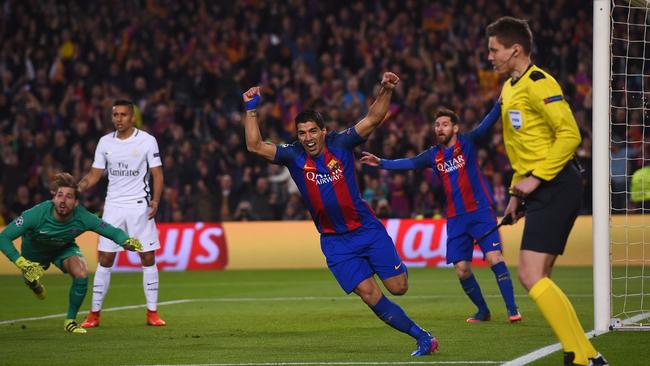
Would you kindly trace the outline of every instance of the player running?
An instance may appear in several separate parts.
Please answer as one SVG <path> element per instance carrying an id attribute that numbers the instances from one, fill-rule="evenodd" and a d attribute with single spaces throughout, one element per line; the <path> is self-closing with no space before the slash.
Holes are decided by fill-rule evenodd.
<path id="1" fill-rule="evenodd" d="M 507 309 L 509 322 L 518 322 L 522 319 L 515 302 L 513 287 L 509 271 L 504 261 L 500 236 L 497 230 L 486 236 L 482 235 L 498 225 L 491 206 L 493 202 L 486 180 L 477 163 L 477 149 L 474 142 L 477 138 L 484 137 L 500 116 L 500 106 L 498 102 L 489 113 L 475 129 L 466 134 L 459 134 L 459 118 L 456 113 L 448 109 L 441 109 L 436 113 L 433 129 L 438 143 L 413 158 L 391 160 L 383 159 L 364 151 L 361 163 L 389 170 L 409 170 L 431 167 L 443 183 L 447 204 L 447 230 L 446 257 L 447 263 L 453 263 L 462 288 L 478 309 L 476 313 L 465 321 L 472 323 L 490 320 L 491 315 L 478 283 L 472 271 L 472 262 L 474 241 L 478 240 L 479 245 L 494 274 Z"/>
<path id="2" fill-rule="evenodd" d="M 321 235 L 321 248 L 326 258 L 328 267 L 346 293 L 354 292 L 387 324 L 400 331 L 408 334 L 417 341 L 417 348 L 411 355 L 418 356 L 428 355 L 439 347 L 437 340 L 411 320 L 401 308 L 384 296 L 373 274 L 377 274 L 388 291 L 395 295 L 403 295 L 408 290 L 407 271 L 384 227 L 361 197 L 356 181 L 353 148 L 366 140 L 370 134 L 385 118 L 393 89 L 399 82 L 397 75 L 389 72 L 383 75 L 380 90 L 376 100 L 370 107 L 366 116 L 353 127 L 339 133 L 326 131 L 322 116 L 317 112 L 308 110 L 299 113 L 295 119 L 299 140 L 289 145 L 276 145 L 262 141 L 257 119 L 257 107 L 261 100 L 259 87 L 253 87 L 243 94 L 243 99 L 246 104 L 246 113 L 244 121 L 247 149 L 273 163 L 287 166 L 309 209 L 315 224 Z"/>
<path id="3" fill-rule="evenodd" d="M 115 100 L 112 109 L 112 121 L 117 131 L 104 136 L 99 140 L 91 170 L 79 183 L 81 193 L 97 184 L 106 169 L 109 181 L 103 216 L 105 221 L 124 230 L 130 235 L 139 239 L 145 248 L 140 251 L 143 275 L 143 285 L 147 308 L 147 325 L 163 326 L 167 323 L 159 317 L 157 310 L 159 275 L 155 260 L 155 250 L 160 248 L 158 233 L 154 219 L 163 189 L 163 177 L 162 164 L 156 139 L 146 132 L 135 128 L 135 108 L 133 102 L 126 100 Z M 98 246 L 99 255 L 98 264 L 94 278 L 91 310 L 81 326 L 85 328 L 96 327 L 100 325 L 100 312 L 110 284 L 111 272 L 117 252 L 123 250 L 120 246 L 108 239 L 101 237 Z M 149 183 L 149 175 L 153 176 L 153 194 Z"/>
<path id="4" fill-rule="evenodd" d="M 0 249 L 22 272 L 26 283 L 38 298 L 42 300 L 46 297 L 46 290 L 39 279 L 52 262 L 62 271 L 71 275 L 73 279 L 69 294 L 69 305 L 63 329 L 69 333 L 82 334 L 87 332 L 75 322 L 75 318 L 87 292 L 88 282 L 87 264 L 79 247 L 75 242 L 76 237 L 89 230 L 110 238 L 121 245 L 125 249 L 133 251 L 142 249 L 142 245 L 137 239 L 129 238 L 125 232 L 108 224 L 89 212 L 82 206 L 78 205 L 77 186 L 75 179 L 69 173 L 58 173 L 54 179 L 54 199 L 40 203 L 25 211 L 8 225 L 0 234 Z M 11 242 L 19 237 L 22 237 L 21 255 Z"/>

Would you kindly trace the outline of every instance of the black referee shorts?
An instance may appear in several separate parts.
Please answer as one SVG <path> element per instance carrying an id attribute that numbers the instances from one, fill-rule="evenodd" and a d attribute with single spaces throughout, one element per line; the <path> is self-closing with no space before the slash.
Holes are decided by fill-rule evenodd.
<path id="1" fill-rule="evenodd" d="M 526 210 L 524 231 L 521 245 L 521 249 L 557 255 L 563 254 L 569 234 L 574 224 L 581 205 L 583 190 L 581 174 L 572 161 L 571 160 L 555 178 L 547 182 L 543 182 L 531 195 L 526 198 Z"/>

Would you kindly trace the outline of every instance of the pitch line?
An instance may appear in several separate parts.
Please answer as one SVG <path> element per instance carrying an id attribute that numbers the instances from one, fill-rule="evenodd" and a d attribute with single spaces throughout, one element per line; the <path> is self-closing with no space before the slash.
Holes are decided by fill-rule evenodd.
<path id="1" fill-rule="evenodd" d="M 503 364 L 502 366 L 519 366 L 526 365 L 532 362 L 542 358 L 562 349 L 560 342 L 555 344 L 549 345 L 510 361 Z M 623 325 L 627 325 L 635 323 L 650 316 L 650 313 L 643 313 L 628 319 L 622 321 Z M 589 340 L 592 338 L 602 333 L 597 334 L 594 330 L 586 333 L 585 334 Z"/>
<path id="2" fill-rule="evenodd" d="M 273 302 L 292 301 L 328 301 L 332 300 L 353 301 L 358 301 L 357 297 L 347 296 L 332 296 L 328 297 L 284 297 L 262 298 L 247 297 L 237 298 L 207 298 L 183 299 L 159 302 L 157 306 L 173 305 L 182 303 L 201 302 L 246 302 L 269 301 Z M 13 319 L 0 321 L 0 325 L 10 324 L 20 322 L 43 320 L 63 317 L 67 314 L 65 313 L 42 316 Z M 140 304 L 101 309 L 105 312 L 128 310 L 142 308 L 147 305 Z M 401 299 L 438 299 L 453 298 L 458 296 L 436 295 L 424 295 L 422 296 L 408 296 Z M 586 297 L 591 296 L 590 294 L 577 294 L 570 297 Z M 500 295 L 485 295 L 486 298 L 496 297 L 500 297 Z M 89 311 L 85 310 L 78 313 L 80 315 L 86 315 Z M 516 295 L 516 297 L 525 297 L 528 295 Z"/>
<path id="3" fill-rule="evenodd" d="M 165 364 L 143 365 L 135 365 L 138 366 L 301 366 L 322 365 L 327 366 L 350 365 L 459 365 L 482 364 L 500 364 L 504 361 L 394 361 L 372 362 L 367 362 L 275 362 L 253 363 L 221 363 L 199 364 Z"/>
<path id="4" fill-rule="evenodd" d="M 1 321 L 0 320 L 0 325 L 9 324 L 17 322 L 32 321 L 48 319 L 55 318 L 60 318 L 67 315 L 65 312 L 60 314 L 55 314 L 37 317 L 32 317 Z M 136 309 L 145 307 L 146 305 L 145 303 L 140 305 L 133 305 L 117 307 L 102 309 L 102 311 L 107 312 Z M 158 303 L 158 305 L 171 305 L 175 304 L 186 303 L 196 301 L 192 299 L 182 299 L 180 300 L 167 301 Z M 90 311 L 81 311 L 77 314 L 82 315 L 86 314 Z"/>

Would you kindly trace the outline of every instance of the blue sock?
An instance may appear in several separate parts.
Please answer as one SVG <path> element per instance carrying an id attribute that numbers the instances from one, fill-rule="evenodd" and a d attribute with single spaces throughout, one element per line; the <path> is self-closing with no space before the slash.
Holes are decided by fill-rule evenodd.
<path id="1" fill-rule="evenodd" d="M 491 267 L 491 268 L 494 273 L 501 293 L 507 308 L 509 312 L 513 312 L 517 311 L 517 307 L 515 302 L 513 286 L 509 271 L 507 267 L 504 262 L 500 262 Z"/>
<path id="2" fill-rule="evenodd" d="M 392 327 L 411 336 L 416 339 L 422 338 L 424 336 L 428 336 L 429 334 L 408 317 L 401 307 L 394 303 L 384 296 L 382 295 L 381 299 L 373 306 L 371 308 L 379 318 Z"/>
<path id="3" fill-rule="evenodd" d="M 478 308 L 479 312 L 488 314 L 489 310 L 483 296 L 479 285 L 475 278 L 474 274 L 472 274 L 466 279 L 460 279 L 461 286 L 467 295 L 471 300 Z"/>

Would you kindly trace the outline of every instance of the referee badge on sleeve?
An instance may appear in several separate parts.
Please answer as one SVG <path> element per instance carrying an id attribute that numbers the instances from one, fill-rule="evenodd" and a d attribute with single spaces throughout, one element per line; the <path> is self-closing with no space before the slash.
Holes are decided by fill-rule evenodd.
<path id="1" fill-rule="evenodd" d="M 517 110 L 508 110 L 509 118 L 510 122 L 512 126 L 515 130 L 519 130 L 522 127 L 523 123 L 523 117 L 521 111 Z"/>

